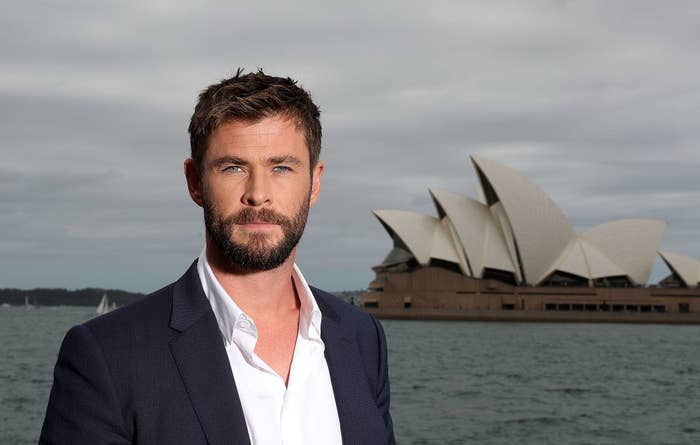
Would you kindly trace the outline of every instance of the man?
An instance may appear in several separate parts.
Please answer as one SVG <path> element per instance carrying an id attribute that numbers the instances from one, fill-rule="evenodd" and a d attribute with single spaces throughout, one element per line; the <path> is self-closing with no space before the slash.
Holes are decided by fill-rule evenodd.
<path id="1" fill-rule="evenodd" d="M 70 329 L 60 349 L 40 444 L 73 444 L 383 444 L 395 442 L 389 410 L 389 389 L 385 337 L 379 324 L 374 318 L 320 290 L 309 287 L 294 262 L 296 247 L 304 228 L 309 208 L 318 201 L 324 164 L 320 161 L 321 131 L 318 109 L 308 94 L 291 79 L 238 71 L 235 76 L 207 88 L 200 96 L 190 123 L 191 157 L 185 161 L 185 174 L 191 199 L 203 209 L 207 241 L 199 257 L 178 281 L 129 306 Z"/>

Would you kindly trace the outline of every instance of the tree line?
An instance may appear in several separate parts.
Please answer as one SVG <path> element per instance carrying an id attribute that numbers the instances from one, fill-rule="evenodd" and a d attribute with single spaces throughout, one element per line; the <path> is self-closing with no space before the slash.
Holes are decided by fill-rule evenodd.
<path id="1" fill-rule="evenodd" d="M 144 294 L 115 289 L 89 288 L 73 290 L 58 288 L 39 288 L 26 290 L 22 289 L 5 288 L 0 290 L 0 304 L 23 305 L 27 302 L 32 305 L 45 306 L 71 305 L 78 306 L 96 306 L 99 302 L 104 294 L 106 294 L 110 302 L 114 302 L 120 306 L 130 303 L 144 296 Z"/>

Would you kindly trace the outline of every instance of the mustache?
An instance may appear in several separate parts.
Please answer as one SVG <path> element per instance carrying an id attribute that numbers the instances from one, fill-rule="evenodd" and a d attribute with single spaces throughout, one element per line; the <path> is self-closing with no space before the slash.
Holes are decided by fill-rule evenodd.
<path id="1" fill-rule="evenodd" d="M 228 223 L 243 225 L 258 222 L 262 222 L 286 226 L 290 224 L 290 222 L 288 218 L 269 209 L 265 209 L 255 210 L 251 208 L 245 208 L 228 219 Z"/>

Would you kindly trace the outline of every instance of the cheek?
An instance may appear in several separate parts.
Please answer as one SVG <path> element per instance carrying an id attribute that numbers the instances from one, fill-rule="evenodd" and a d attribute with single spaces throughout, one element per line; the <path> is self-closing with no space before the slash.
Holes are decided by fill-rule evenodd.
<path id="1" fill-rule="evenodd" d="M 311 184 L 300 184 L 295 186 L 293 190 L 287 190 L 285 195 L 284 202 L 285 208 L 289 211 L 295 211 L 304 206 L 308 203 L 311 196 Z"/>
<path id="2" fill-rule="evenodd" d="M 203 194 L 206 194 L 209 200 L 219 207 L 224 207 L 235 201 L 237 191 L 235 186 L 221 181 L 217 182 L 213 181 L 206 184 L 203 188 Z"/>

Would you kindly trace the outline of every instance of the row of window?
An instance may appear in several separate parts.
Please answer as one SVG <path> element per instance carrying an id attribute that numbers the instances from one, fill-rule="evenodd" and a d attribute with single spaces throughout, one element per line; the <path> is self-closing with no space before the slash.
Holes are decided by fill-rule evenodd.
<path id="1" fill-rule="evenodd" d="M 630 312 L 653 313 L 665 313 L 668 308 L 664 305 L 636 304 L 593 304 L 571 303 L 545 303 L 545 311 L 572 312 Z M 679 303 L 678 309 L 680 313 L 686 313 L 690 312 L 690 307 L 688 303 Z M 365 301 L 364 306 L 370 308 L 379 308 L 378 301 Z M 516 310 L 516 304 L 503 303 L 501 307 L 502 310 Z M 404 308 L 410 308 L 412 305 L 410 301 L 404 301 Z"/>
<path id="2" fill-rule="evenodd" d="M 561 311 L 606 312 L 654 312 L 661 313 L 666 312 L 666 305 L 636 304 L 592 304 L 570 303 L 545 303 L 545 311 Z"/>

